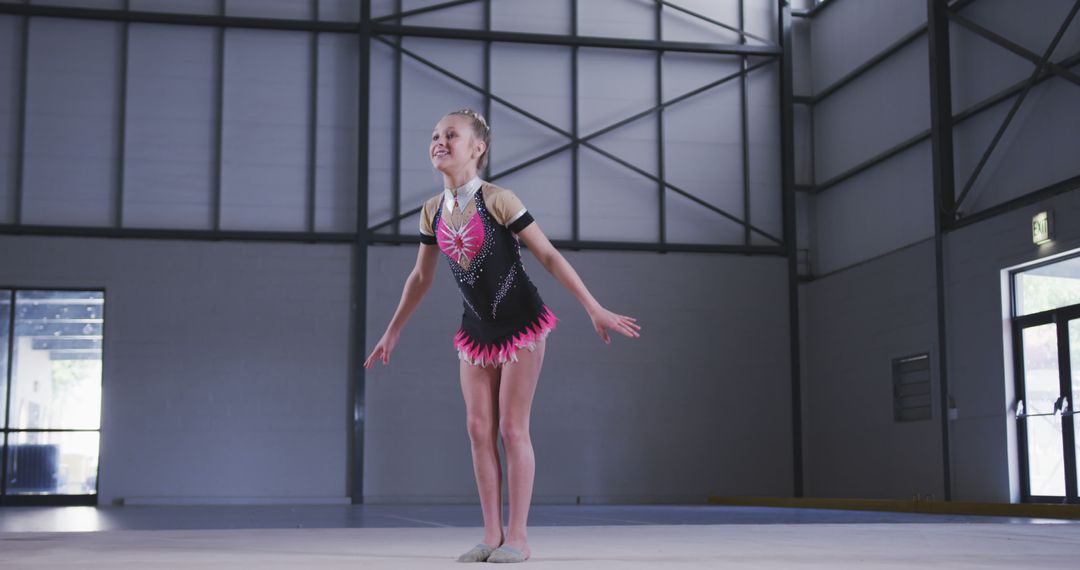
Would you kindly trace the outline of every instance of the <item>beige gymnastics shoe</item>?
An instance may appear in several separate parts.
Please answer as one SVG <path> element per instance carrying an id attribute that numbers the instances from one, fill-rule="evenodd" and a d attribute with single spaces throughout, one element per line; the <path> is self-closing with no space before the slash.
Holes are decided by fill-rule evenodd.
<path id="1" fill-rule="evenodd" d="M 498 563 L 515 563 L 524 562 L 526 559 L 523 552 L 507 545 L 503 545 L 493 551 L 487 559 L 487 562 Z"/>
<path id="2" fill-rule="evenodd" d="M 494 549 L 483 543 L 479 543 L 467 552 L 461 555 L 457 560 L 459 562 L 486 562 L 494 550 Z"/>

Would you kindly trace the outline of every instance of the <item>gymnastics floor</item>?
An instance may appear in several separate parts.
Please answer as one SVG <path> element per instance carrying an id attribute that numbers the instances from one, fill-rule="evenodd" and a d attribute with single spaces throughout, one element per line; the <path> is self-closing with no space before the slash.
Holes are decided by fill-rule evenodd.
<path id="1" fill-rule="evenodd" d="M 797 569 L 878 568 L 1077 568 L 1080 558 L 1080 522 L 1068 520 L 756 507 L 700 506 L 534 505 L 530 512 L 530 543 L 534 556 L 525 563 L 529 568 L 590 569 L 621 568 Z M 480 540 L 479 509 L 476 505 L 346 505 L 338 506 L 224 506 L 0 507 L 0 569 L 82 568 L 137 569 L 176 568 L 377 568 L 398 569 L 463 568 L 454 558 Z"/>

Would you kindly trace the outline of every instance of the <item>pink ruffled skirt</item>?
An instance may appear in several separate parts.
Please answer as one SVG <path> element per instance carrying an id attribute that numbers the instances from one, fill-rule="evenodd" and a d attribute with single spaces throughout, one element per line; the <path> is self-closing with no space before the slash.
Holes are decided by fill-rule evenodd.
<path id="1" fill-rule="evenodd" d="M 454 337 L 454 345 L 458 352 L 459 358 L 473 365 L 484 367 L 490 365 L 494 367 L 510 362 L 518 362 L 518 351 L 522 349 L 534 351 L 537 344 L 546 338 L 549 333 L 555 329 L 558 319 L 545 304 L 541 309 L 539 315 L 519 329 L 508 334 L 500 334 L 495 341 L 485 342 L 471 335 L 462 327 Z"/>

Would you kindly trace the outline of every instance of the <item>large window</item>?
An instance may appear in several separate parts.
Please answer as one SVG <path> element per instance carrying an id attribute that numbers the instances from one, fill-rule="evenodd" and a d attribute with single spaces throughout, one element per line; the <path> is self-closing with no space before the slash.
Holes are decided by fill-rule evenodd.
<path id="1" fill-rule="evenodd" d="M 4 419 L 1 500 L 3 504 L 94 504 L 96 500 L 101 417 L 103 324 L 104 320 L 104 293 L 100 291 L 12 290 L 0 290 L 0 370 L 3 374 L 0 386 L 0 413 Z"/>
<path id="2" fill-rule="evenodd" d="M 1020 450 L 1022 494 L 1025 501 L 1078 503 L 1080 474 L 1077 461 L 1078 445 L 1075 405 L 1080 401 L 1080 256 L 1024 269 L 1012 274 L 1013 337 L 1017 407 L 1016 417 Z"/>

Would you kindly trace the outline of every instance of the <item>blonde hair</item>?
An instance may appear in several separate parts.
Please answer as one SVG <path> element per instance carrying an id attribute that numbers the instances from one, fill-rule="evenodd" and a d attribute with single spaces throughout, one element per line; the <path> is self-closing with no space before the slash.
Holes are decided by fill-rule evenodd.
<path id="1" fill-rule="evenodd" d="M 478 159 L 477 165 L 478 169 L 484 169 L 488 162 L 488 157 L 490 149 L 490 138 L 491 140 L 490 128 L 485 118 L 478 112 L 469 108 L 463 108 L 447 114 L 450 115 L 459 115 L 467 117 L 471 120 L 471 126 L 476 137 L 484 142 L 485 146 L 485 150 Z"/>

